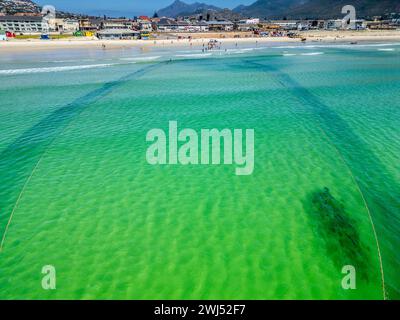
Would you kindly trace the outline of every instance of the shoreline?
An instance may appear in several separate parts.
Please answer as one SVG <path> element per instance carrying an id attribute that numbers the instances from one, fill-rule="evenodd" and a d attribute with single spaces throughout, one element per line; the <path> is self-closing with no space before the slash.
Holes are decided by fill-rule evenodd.
<path id="1" fill-rule="evenodd" d="M 79 49 L 102 48 L 104 44 L 107 49 L 120 49 L 150 47 L 158 48 L 191 47 L 197 47 L 207 43 L 211 40 L 216 40 L 223 45 L 238 45 L 286 43 L 302 43 L 301 38 L 277 37 L 254 37 L 235 38 L 226 33 L 200 34 L 181 33 L 180 36 L 185 37 L 192 36 L 197 38 L 187 39 L 162 39 L 140 40 L 100 40 L 96 38 L 81 38 L 61 39 L 48 40 L 30 39 L 14 39 L 0 42 L 0 52 L 7 52 L 7 53 L 36 50 L 60 49 Z M 400 41 L 400 30 L 390 31 L 322 31 L 307 31 L 299 32 L 300 36 L 307 39 L 304 43 L 316 43 L 314 42 L 327 43 L 360 42 L 381 42 L 388 41 L 393 42 Z"/>

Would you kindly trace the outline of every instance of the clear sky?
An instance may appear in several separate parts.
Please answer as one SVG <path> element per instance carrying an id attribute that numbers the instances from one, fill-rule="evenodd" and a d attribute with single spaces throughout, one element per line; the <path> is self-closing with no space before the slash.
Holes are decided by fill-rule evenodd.
<path id="1" fill-rule="evenodd" d="M 136 15 L 152 15 L 157 10 L 167 6 L 176 0 L 32 0 L 41 5 L 49 4 L 55 6 L 58 10 L 97 15 L 103 15 L 101 14 L 120 16 L 125 16 L 130 17 Z M 247 5 L 256 1 L 257 0 L 181 0 L 187 3 L 202 2 L 225 8 L 232 8 L 244 3 Z"/>

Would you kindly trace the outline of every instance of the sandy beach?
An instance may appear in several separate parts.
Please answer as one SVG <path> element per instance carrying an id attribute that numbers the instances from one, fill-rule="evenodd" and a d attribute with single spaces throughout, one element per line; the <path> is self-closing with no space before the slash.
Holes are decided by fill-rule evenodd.
<path id="1" fill-rule="evenodd" d="M 65 38 L 61 40 L 15 39 L 0 42 L 0 50 L 9 52 L 31 50 L 43 50 L 69 48 L 75 48 L 80 49 L 84 48 L 103 47 L 103 43 L 106 49 L 112 49 L 138 47 L 150 47 L 201 46 L 211 40 L 216 40 L 227 45 L 243 45 L 260 44 L 288 42 L 292 43 L 301 42 L 301 38 L 277 37 L 262 37 L 251 35 L 247 33 L 242 34 L 240 38 L 234 37 L 236 33 L 180 33 L 174 35 L 169 39 L 162 39 L 140 40 L 100 40 L 95 37 L 77 37 Z M 316 31 L 306 31 L 300 33 L 301 37 L 306 38 L 308 42 L 330 42 L 393 41 L 400 41 L 400 30 L 386 31 L 372 31 L 368 30 L 362 31 L 330 31 L 318 30 Z M 182 39 L 177 39 L 178 35 Z M 190 35 L 191 39 L 187 39 Z"/>

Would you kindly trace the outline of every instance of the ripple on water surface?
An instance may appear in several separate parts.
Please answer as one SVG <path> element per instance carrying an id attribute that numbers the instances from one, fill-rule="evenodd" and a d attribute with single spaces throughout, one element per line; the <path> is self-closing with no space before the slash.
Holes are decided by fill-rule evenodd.
<path id="1" fill-rule="evenodd" d="M 389 230 L 379 226 L 392 217 L 380 212 L 375 198 L 389 199 L 394 210 L 398 204 L 391 196 L 397 195 L 396 166 L 391 160 L 398 149 L 397 134 L 379 125 L 380 117 L 375 115 L 378 100 L 367 98 L 368 91 L 377 84 L 383 102 L 399 87 L 392 82 L 383 84 L 384 78 L 375 79 L 377 69 L 400 68 L 394 52 L 373 51 L 370 59 L 363 48 L 362 58 L 339 49 L 298 53 L 294 56 L 270 54 L 263 52 L 227 58 L 186 59 L 170 62 L 151 61 L 85 70 L 63 70 L 52 74 L 55 92 L 63 92 L 63 96 L 36 104 L 28 101 L 42 88 L 35 85 L 41 74 L 12 75 L 10 82 L 20 76 L 27 91 L 19 94 L 19 104 L 25 107 L 14 117 L 7 117 L 15 126 L 2 126 L 0 174 L 5 182 L 0 188 L 4 209 L 1 224 L 8 218 L 20 194 L 20 198 L 8 230 L 0 266 L 6 276 L 0 278 L 1 298 L 36 298 L 241 299 L 382 298 L 382 286 L 377 246 L 362 193 L 372 180 L 382 182 L 380 190 L 371 189 L 365 196 L 377 226 L 384 265 L 388 271 L 386 282 L 392 297 L 398 294 L 399 282 L 393 271 L 399 258 L 390 249 L 398 223 L 395 218 Z M 169 120 L 177 120 L 179 128 L 253 128 L 255 132 L 255 170 L 252 176 L 235 176 L 233 166 L 182 166 L 178 165 L 152 166 L 145 161 L 147 131 L 153 128 L 167 129 Z M 360 274 L 355 291 L 341 290 L 341 266 L 346 263 L 358 265 Z M 40 287 L 40 268 L 48 263 L 57 267 L 57 290 L 45 293 Z M 396 128 L 397 100 L 391 109 L 380 107 L 381 114 L 390 114 L 389 127 Z M 355 79 L 360 82 L 358 90 L 346 90 L 342 83 Z M 348 100 L 363 101 L 362 109 L 336 98 L 341 92 Z M 7 115 L 9 110 L 1 98 L 0 115 Z M 366 129 L 365 122 L 378 128 L 375 136 Z M 383 140 L 388 149 L 377 148 Z M 371 176 L 362 172 L 366 167 Z"/>

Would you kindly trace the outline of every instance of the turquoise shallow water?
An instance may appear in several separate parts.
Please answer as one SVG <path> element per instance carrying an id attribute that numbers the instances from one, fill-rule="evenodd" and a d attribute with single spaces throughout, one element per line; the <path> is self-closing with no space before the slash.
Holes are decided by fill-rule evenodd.
<path id="1" fill-rule="evenodd" d="M 400 48 L 399 44 L 339 45 L 280 46 L 261 48 L 230 48 L 204 56 L 197 49 L 172 51 L 165 49 L 143 53 L 126 50 L 93 50 L 10 55 L 0 52 L 0 236 L 5 234 L 0 259 L 0 298 L 108 299 L 365 299 L 400 298 L 400 235 L 400 176 L 399 172 L 400 132 Z M 215 165 L 184 166 L 180 165 L 152 166 L 146 162 L 146 133 L 153 128 L 167 129 L 169 120 L 176 120 L 180 128 L 193 128 L 198 132 L 203 128 L 255 129 L 255 169 L 251 176 L 235 176 L 233 166 Z M 57 290 L 47 291 L 41 288 L 41 267 L 52 264 L 57 270 Z M 357 290 L 344 290 L 341 285 L 343 265 L 355 265 L 357 273 Z"/>

